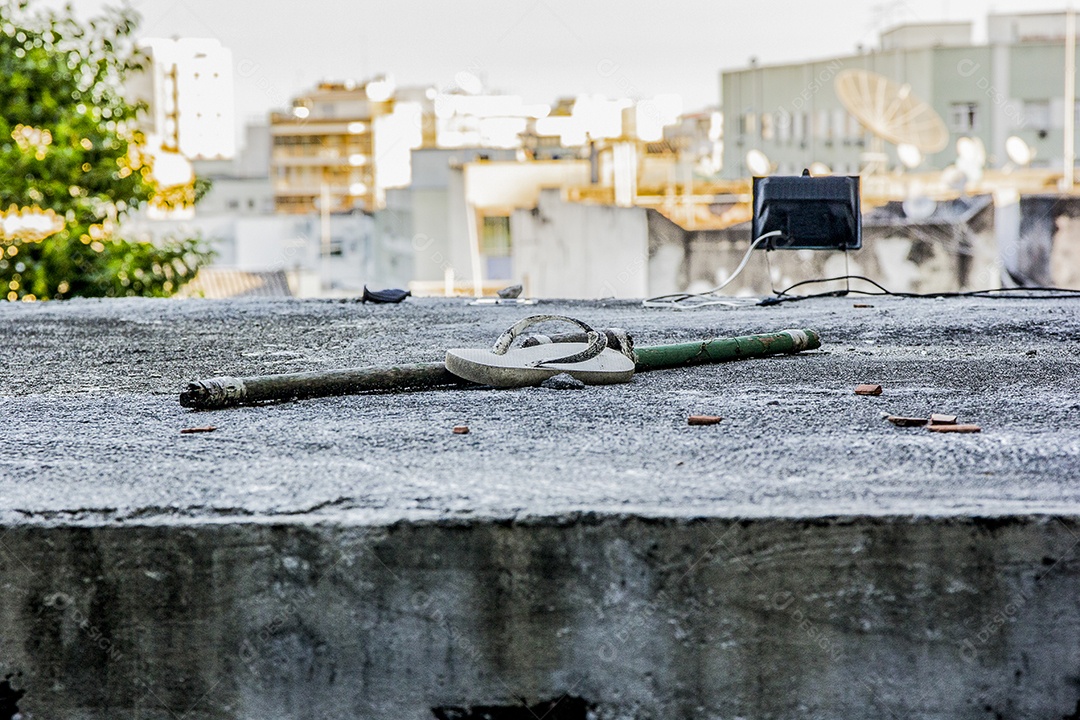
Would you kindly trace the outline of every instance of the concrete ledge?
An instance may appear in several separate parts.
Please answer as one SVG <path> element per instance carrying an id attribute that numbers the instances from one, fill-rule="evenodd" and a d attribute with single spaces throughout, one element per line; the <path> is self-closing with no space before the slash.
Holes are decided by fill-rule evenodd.
<path id="1" fill-rule="evenodd" d="M 7 362 L 0 391 L 0 674 L 25 693 L 18 707 L 38 718 L 181 720 L 288 720 L 294 718 L 434 718 L 433 708 L 505 707 L 492 720 L 512 720 L 567 693 L 583 701 L 559 705 L 546 720 L 614 719 L 1063 718 L 1080 701 L 1080 519 L 1080 318 L 1075 300 L 871 300 L 834 299 L 734 311 L 648 312 L 631 302 L 547 303 L 528 308 L 411 299 L 399 306 L 283 301 L 124 301 L 0 305 L 0 342 Z M 576 315 L 597 327 L 627 327 L 643 345 L 807 327 L 819 330 L 826 344 L 815 353 L 643 374 L 624 385 L 575 391 L 478 389 L 332 398 L 196 414 L 179 407 L 176 393 L 192 378 L 440 360 L 447 347 L 486 346 L 507 326 L 534 311 Z M 983 426 L 980 435 L 942 435 L 885 423 L 883 413 L 924 417 L 935 411 Z M 693 414 L 724 416 L 717 426 L 689 427 Z M 882 384 L 881 396 L 855 396 L 857 383 Z M 216 426 L 214 433 L 180 434 L 191 426 Z"/>
<path id="2" fill-rule="evenodd" d="M 1080 566 L 1076 554 L 1080 523 L 1076 517 L 944 518 L 884 517 L 663 520 L 583 515 L 527 522 L 401 523 L 386 527 L 267 525 L 78 528 L 6 527 L 0 565 L 5 600 L 0 611 L 1 671 L 23 673 L 14 682 L 28 691 L 20 706 L 39 717 L 97 718 L 432 718 L 432 707 L 532 703 L 570 693 L 593 704 L 595 718 L 779 718 L 896 717 L 910 718 L 1063 717 L 1080 700 Z"/>

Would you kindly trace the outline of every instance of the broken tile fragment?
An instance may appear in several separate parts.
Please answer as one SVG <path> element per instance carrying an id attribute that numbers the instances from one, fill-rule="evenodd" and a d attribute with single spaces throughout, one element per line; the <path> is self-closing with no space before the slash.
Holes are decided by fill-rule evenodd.
<path id="1" fill-rule="evenodd" d="M 928 429 L 933 432 L 946 433 L 977 433 L 981 432 L 981 427 L 977 425 L 969 425 L 954 424 L 950 425 L 929 425 Z"/>
<path id="2" fill-rule="evenodd" d="M 877 396 L 882 394 L 882 386 L 879 384 L 860 384 L 855 389 L 855 394 L 860 395 L 864 395 Z"/>
<path id="3" fill-rule="evenodd" d="M 465 425 L 457 425 L 459 426 L 454 426 L 452 432 L 455 434 L 468 434 L 470 431 L 469 427 Z"/>
<path id="4" fill-rule="evenodd" d="M 854 303 L 852 308 L 861 309 L 865 309 L 875 307 L 871 304 L 861 303 Z"/>
<path id="5" fill-rule="evenodd" d="M 925 426 L 928 422 L 927 418 L 923 417 L 910 417 L 889 415 L 886 419 L 893 424 L 900 427 L 908 427 Z"/>
<path id="6" fill-rule="evenodd" d="M 722 421 L 723 418 L 719 416 L 705 415 L 693 415 L 688 417 L 688 425 L 694 426 L 711 425 L 717 424 Z"/>
<path id="7" fill-rule="evenodd" d="M 957 416 L 951 415 L 939 414 L 935 413 L 930 416 L 930 425 L 955 425 L 957 422 Z"/>

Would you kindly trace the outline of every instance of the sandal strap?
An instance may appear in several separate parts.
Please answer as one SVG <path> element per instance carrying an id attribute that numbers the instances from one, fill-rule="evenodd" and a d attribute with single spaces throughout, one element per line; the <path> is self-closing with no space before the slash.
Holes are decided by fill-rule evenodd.
<path id="1" fill-rule="evenodd" d="M 586 333 L 588 345 L 581 351 L 564 357 L 540 360 L 530 363 L 533 367 L 551 364 L 566 364 L 583 362 L 599 355 L 607 346 L 607 338 L 605 333 L 598 332 L 582 321 L 565 316 L 557 315 L 535 315 L 524 318 L 502 334 L 496 341 L 491 352 L 497 355 L 505 354 L 518 336 L 527 328 L 540 323 L 553 321 L 570 323 L 577 326 Z"/>

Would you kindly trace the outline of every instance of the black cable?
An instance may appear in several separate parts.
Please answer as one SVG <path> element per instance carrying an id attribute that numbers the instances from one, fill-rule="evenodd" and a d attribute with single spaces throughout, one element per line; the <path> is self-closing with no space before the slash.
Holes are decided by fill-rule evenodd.
<path id="1" fill-rule="evenodd" d="M 988 289 L 969 291 L 926 293 L 892 292 L 877 282 L 864 276 L 848 275 L 807 280 L 796 283 L 780 291 L 774 291 L 776 296 L 760 300 L 759 305 L 768 306 L 814 298 L 827 297 L 843 297 L 851 294 L 926 299 L 960 297 L 975 297 L 997 299 L 1071 299 L 1080 298 L 1080 290 L 1042 286 L 1036 286 Z M 851 289 L 849 284 L 846 289 L 807 295 L 787 296 L 792 289 L 805 285 L 852 280 L 861 280 L 877 288 L 881 292 Z M 1032 295 L 1027 293 L 1053 293 Z"/>
<path id="2" fill-rule="evenodd" d="M 864 276 L 848 274 L 840 276 L 807 280 L 796 283 L 783 290 L 776 291 L 776 295 L 783 296 L 793 289 L 803 285 L 824 283 L 828 282 L 849 281 L 853 279 L 865 281 L 881 290 L 881 294 L 887 295 L 892 293 L 875 281 Z M 849 292 L 867 294 L 879 294 L 877 293 L 869 293 L 865 291 L 853 290 L 849 288 L 832 292 L 845 294 Z"/>

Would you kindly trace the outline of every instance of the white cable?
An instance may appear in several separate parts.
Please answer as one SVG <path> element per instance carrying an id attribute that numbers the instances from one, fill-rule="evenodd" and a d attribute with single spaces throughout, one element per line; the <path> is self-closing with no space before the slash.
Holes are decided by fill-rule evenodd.
<path id="1" fill-rule="evenodd" d="M 711 299 L 714 295 L 727 286 L 738 276 L 748 263 L 752 253 L 758 246 L 768 238 L 783 235 L 781 231 L 777 230 L 763 234 L 754 240 L 734 272 L 720 285 L 707 291 L 696 293 L 678 293 L 658 296 L 644 300 L 642 304 L 645 308 L 690 309 L 714 305 L 722 305 L 734 307 L 743 307 L 757 304 L 757 300 L 749 301 L 745 300 L 741 302 L 733 298 L 723 299 Z M 686 300 L 698 299 L 697 302 L 683 304 Z"/>

